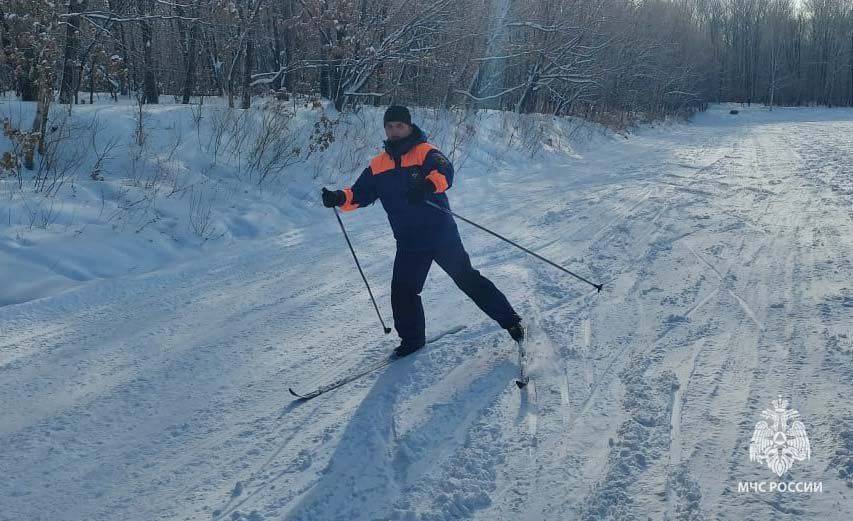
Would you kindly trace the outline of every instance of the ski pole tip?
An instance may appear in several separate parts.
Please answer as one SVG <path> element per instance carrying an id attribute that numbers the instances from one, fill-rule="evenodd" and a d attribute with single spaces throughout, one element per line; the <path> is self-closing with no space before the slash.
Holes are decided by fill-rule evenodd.
<path id="1" fill-rule="evenodd" d="M 384 331 L 385 334 L 389 334 L 391 332 L 391 328 L 386 327 L 385 326 Z"/>
<path id="2" fill-rule="evenodd" d="M 597 287 L 597 292 L 600 293 L 603 287 L 603 285 L 601 284 L 595 285 L 596 289 Z"/>

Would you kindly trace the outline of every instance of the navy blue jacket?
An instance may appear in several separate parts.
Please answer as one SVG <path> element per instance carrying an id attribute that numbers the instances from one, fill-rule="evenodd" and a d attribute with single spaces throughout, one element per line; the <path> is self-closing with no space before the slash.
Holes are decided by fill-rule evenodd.
<path id="1" fill-rule="evenodd" d="M 435 187 L 435 192 L 426 194 L 426 199 L 449 210 L 449 202 L 445 192 L 452 186 L 454 169 L 450 161 L 435 147 L 427 142 L 425 134 L 418 126 L 412 124 L 413 130 L 410 136 L 396 141 L 384 141 L 385 151 L 373 158 L 367 167 L 352 186 L 343 190 L 347 201 L 340 207 L 344 211 L 349 211 L 372 204 L 378 197 L 386 212 L 399 249 L 414 250 L 432 249 L 459 238 L 458 231 L 452 216 L 424 203 L 410 204 L 406 194 L 416 177 L 429 179 Z"/>

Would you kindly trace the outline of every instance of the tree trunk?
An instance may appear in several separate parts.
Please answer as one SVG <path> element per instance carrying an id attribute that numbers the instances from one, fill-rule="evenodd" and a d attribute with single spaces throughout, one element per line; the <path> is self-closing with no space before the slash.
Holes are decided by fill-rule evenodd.
<path id="1" fill-rule="evenodd" d="M 278 23 L 280 19 L 274 12 L 270 12 L 270 27 L 273 38 L 273 61 L 278 72 L 284 67 L 284 62 L 282 54 L 281 36 L 278 27 Z M 270 86 L 272 90 L 278 91 L 281 87 L 283 83 L 283 79 L 281 74 L 277 74 Z"/>
<path id="2" fill-rule="evenodd" d="M 38 142 L 38 150 L 40 154 L 44 155 L 45 151 L 44 141 L 45 131 L 48 119 L 50 104 L 53 97 L 52 79 L 49 72 L 42 70 L 39 75 L 39 82 L 37 96 L 37 109 L 32 128 L 32 132 L 39 133 Z M 27 160 L 29 169 L 33 169 L 33 159 L 31 155 Z"/>
<path id="3" fill-rule="evenodd" d="M 8 37 L 8 27 L 5 21 L 5 15 L 0 4 L 0 61 L 6 62 L 7 59 L 5 49 L 11 45 L 11 43 Z M 5 96 L 6 86 L 5 88 L 5 83 L 0 83 L 0 96 Z"/>
<path id="4" fill-rule="evenodd" d="M 34 80 L 36 76 L 36 61 L 33 49 L 29 48 L 24 50 L 24 63 L 21 68 L 22 72 L 18 76 L 18 89 L 22 101 L 37 101 L 38 88 Z"/>
<path id="5" fill-rule="evenodd" d="M 95 60 L 95 55 L 93 52 L 91 55 L 90 78 L 89 77 L 90 83 L 89 102 L 90 106 L 93 102 L 93 98 L 95 87 L 95 69 L 96 65 Z"/>
<path id="6" fill-rule="evenodd" d="M 189 48 L 187 54 L 183 96 L 182 103 L 188 104 L 195 89 L 197 62 L 197 41 L 199 29 L 197 23 L 190 31 L 190 35 Z"/>
<path id="7" fill-rule="evenodd" d="M 243 67 L 242 90 L 242 97 L 241 108 L 246 109 L 250 108 L 251 102 L 251 73 L 253 65 L 254 53 L 254 43 L 251 34 L 248 34 L 246 39 Z"/>
<path id="8" fill-rule="evenodd" d="M 62 79 L 59 96 L 59 102 L 65 104 L 70 104 L 78 88 L 79 82 L 77 79 L 77 68 L 74 64 L 75 60 L 79 58 L 79 40 L 80 16 L 72 16 L 68 18 L 66 28 L 66 38 L 64 50 Z M 70 0 L 68 9 L 69 13 L 75 13 L 83 11 L 87 8 L 87 0 Z"/>
<path id="9" fill-rule="evenodd" d="M 159 98 L 153 60 L 153 46 L 151 30 L 149 23 L 144 19 L 139 21 L 141 31 L 143 47 L 143 95 L 142 99 L 144 104 L 159 104 Z M 146 15 L 146 11 L 145 0 L 137 0 L 137 8 L 138 14 L 142 17 Z"/>
<path id="10" fill-rule="evenodd" d="M 197 42 L 199 35 L 199 24 L 194 22 L 192 26 L 188 31 L 184 23 L 179 18 L 178 22 L 179 32 L 183 41 L 184 39 L 182 48 L 185 68 L 184 71 L 184 79 L 182 93 L 182 104 L 189 104 L 190 100 L 195 88 L 197 63 Z M 200 0 L 195 0 L 193 16 L 198 16 L 200 11 Z M 184 16 L 184 12 L 181 6 L 175 5 L 176 13 L 180 16 Z"/>
<path id="11" fill-rule="evenodd" d="M 222 65 L 218 58 L 218 54 L 219 52 L 215 35 L 213 31 L 204 31 L 208 38 L 206 45 L 209 57 L 210 70 L 211 76 L 214 80 L 220 97 L 225 95 L 225 89 L 222 74 Z"/>
<path id="12" fill-rule="evenodd" d="M 126 34 L 122 24 L 119 24 L 117 28 L 119 32 L 122 52 L 122 65 L 124 68 L 124 74 L 121 75 L 120 82 L 119 93 L 124 96 L 129 95 L 129 86 L 130 74 L 128 62 L 128 53 L 126 40 Z"/>

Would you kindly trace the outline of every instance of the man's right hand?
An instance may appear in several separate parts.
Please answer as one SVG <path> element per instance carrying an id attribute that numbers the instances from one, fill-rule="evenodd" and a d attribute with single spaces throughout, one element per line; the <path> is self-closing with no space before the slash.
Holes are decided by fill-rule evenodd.
<path id="1" fill-rule="evenodd" d="M 341 205 L 345 200 L 345 196 L 343 192 L 339 190 L 335 191 L 330 191 L 323 187 L 322 190 L 322 200 L 325 207 L 330 208 Z"/>

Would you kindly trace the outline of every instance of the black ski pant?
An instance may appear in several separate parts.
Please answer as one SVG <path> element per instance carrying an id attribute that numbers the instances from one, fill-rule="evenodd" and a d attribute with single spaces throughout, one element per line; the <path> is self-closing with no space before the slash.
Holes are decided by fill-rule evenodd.
<path id="1" fill-rule="evenodd" d="M 392 280 L 391 297 L 395 329 L 404 344 L 422 346 L 425 341 L 425 318 L 420 295 L 433 260 L 448 274 L 455 283 L 478 307 L 503 328 L 508 328 L 518 323 L 520 319 L 502 292 L 498 290 L 492 282 L 471 266 L 470 259 L 458 237 L 440 246 L 427 250 L 414 250 L 398 249 L 395 257 Z"/>

